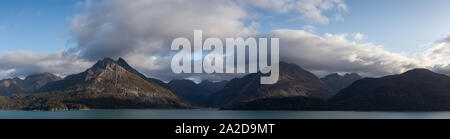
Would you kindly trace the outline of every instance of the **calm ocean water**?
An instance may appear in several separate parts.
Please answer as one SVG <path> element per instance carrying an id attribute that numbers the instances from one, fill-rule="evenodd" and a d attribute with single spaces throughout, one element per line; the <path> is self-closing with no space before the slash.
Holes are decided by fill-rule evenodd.
<path id="1" fill-rule="evenodd" d="M 0 111 L 0 119 L 450 119 L 450 112 L 363 112 L 341 111 L 230 111 L 208 110 L 91 110 L 87 111 Z"/>

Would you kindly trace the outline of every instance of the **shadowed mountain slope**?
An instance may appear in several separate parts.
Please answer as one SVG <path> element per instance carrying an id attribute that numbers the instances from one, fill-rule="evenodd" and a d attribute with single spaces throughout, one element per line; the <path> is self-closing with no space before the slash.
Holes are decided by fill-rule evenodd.
<path id="1" fill-rule="evenodd" d="M 415 69 L 399 75 L 395 75 L 378 78 L 367 78 L 357 81 L 350 86 L 344 89 L 330 100 L 330 102 L 336 109 L 361 110 L 450 110 L 450 77 L 442 74 L 438 74 L 426 69 Z"/>
<path id="2" fill-rule="evenodd" d="M 325 85 L 322 81 L 313 74 L 303 69 L 296 65 L 280 62 L 280 77 L 278 83 L 271 85 L 264 85 L 260 84 L 260 77 L 263 75 L 259 73 L 248 75 L 242 78 L 237 78 L 232 80 L 226 85 L 224 89 L 213 95 L 210 100 L 210 104 L 213 106 L 220 107 L 238 109 L 240 104 L 255 101 L 273 99 L 282 100 L 279 98 L 291 98 L 295 97 L 300 98 L 316 98 L 325 99 L 330 97 L 335 94 L 332 90 Z M 275 108 L 278 106 L 270 106 Z M 283 106 L 280 105 L 281 110 Z"/>

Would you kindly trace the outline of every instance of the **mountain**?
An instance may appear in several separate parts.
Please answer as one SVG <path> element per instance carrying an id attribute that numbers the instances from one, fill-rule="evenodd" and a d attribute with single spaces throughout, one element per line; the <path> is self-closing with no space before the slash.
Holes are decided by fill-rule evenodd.
<path id="1" fill-rule="evenodd" d="M 34 93 L 43 86 L 48 83 L 56 81 L 61 80 L 61 78 L 57 76 L 50 73 L 44 73 L 40 74 L 35 74 L 28 76 L 23 80 L 19 78 L 8 79 L 2 80 L 0 82 L 0 96 L 8 96 L 14 94 L 30 94 Z"/>
<path id="2" fill-rule="evenodd" d="M 203 80 L 202 82 L 198 84 L 199 88 L 203 89 L 204 90 L 210 94 L 208 95 L 211 95 L 221 90 L 227 85 L 228 81 L 212 82 L 207 80 Z"/>
<path id="3" fill-rule="evenodd" d="M 329 101 L 336 109 L 347 110 L 450 110 L 450 77 L 442 74 L 435 73 L 426 69 L 415 69 L 399 75 L 395 75 L 378 78 L 367 78 L 357 81 L 350 86 L 344 89 Z"/>
<path id="4" fill-rule="evenodd" d="M 203 81 L 199 84 L 197 84 L 191 80 L 187 80 L 183 79 L 184 80 L 172 80 L 168 85 L 171 91 L 173 92 L 182 99 L 187 101 L 192 104 L 205 106 L 210 96 L 215 93 L 222 89 L 226 84 L 228 82 L 224 81 L 220 82 Z"/>
<path id="5" fill-rule="evenodd" d="M 38 90 L 42 87 L 48 83 L 61 80 L 63 79 L 53 74 L 49 73 L 43 73 L 41 74 L 35 74 L 27 76 L 24 81 L 28 89 L 26 90 L 29 92 L 34 92 Z"/>
<path id="6" fill-rule="evenodd" d="M 0 96 L 8 96 L 13 94 L 24 93 L 25 88 L 25 84 L 23 80 L 19 78 L 14 78 L 12 79 L 5 79 L 0 81 Z"/>
<path id="7" fill-rule="evenodd" d="M 283 100 L 280 98 L 312 98 L 325 99 L 330 97 L 335 94 L 329 87 L 313 74 L 303 69 L 296 65 L 280 62 L 280 77 L 278 83 L 271 85 L 264 85 L 260 84 L 261 73 L 253 74 L 248 75 L 242 78 L 237 78 L 232 80 L 220 91 L 212 96 L 210 100 L 210 105 L 218 107 L 222 107 L 226 109 L 232 108 L 233 109 L 240 109 L 239 105 L 245 103 L 247 105 L 251 105 L 249 103 L 263 100 L 268 101 L 268 99 L 275 99 L 273 101 Z M 273 105 L 274 109 L 284 109 L 282 105 L 278 106 Z M 258 106 L 263 107 L 270 104 L 261 103 L 265 106 Z"/>
<path id="8" fill-rule="evenodd" d="M 117 65 L 118 64 L 126 70 L 132 73 L 137 75 L 142 78 L 150 82 L 161 86 L 168 89 L 168 85 L 162 81 L 157 79 L 149 78 L 148 78 L 144 75 L 139 72 L 130 66 L 123 58 L 119 58 L 117 61 Z"/>
<path id="9" fill-rule="evenodd" d="M 75 104 L 97 109 L 104 108 L 184 108 L 188 106 L 183 102 L 174 94 L 169 90 L 154 82 L 150 82 L 145 76 L 130 66 L 121 58 L 116 61 L 106 57 L 104 60 L 99 61 L 92 67 L 81 73 L 68 76 L 64 79 L 59 81 L 49 83 L 41 88 L 38 92 L 48 92 L 44 99 L 55 99 L 53 97 L 59 97 L 54 103 L 61 105 Z"/>
<path id="10" fill-rule="evenodd" d="M 354 82 L 363 78 L 359 75 L 355 73 L 347 74 L 343 75 L 343 76 L 336 73 L 328 75 L 325 77 L 320 79 L 332 89 L 336 92 L 338 92 L 343 89 L 347 87 L 353 83 Z"/>

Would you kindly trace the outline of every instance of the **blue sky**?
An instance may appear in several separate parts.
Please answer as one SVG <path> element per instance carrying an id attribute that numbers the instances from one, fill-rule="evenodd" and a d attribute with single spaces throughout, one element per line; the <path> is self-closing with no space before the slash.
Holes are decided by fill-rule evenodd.
<path id="1" fill-rule="evenodd" d="M 432 42 L 449 35 L 450 31 L 450 7 L 449 9 L 450 1 L 446 0 L 350 0 L 345 2 L 347 2 L 350 8 L 349 12 L 345 15 L 345 22 L 336 22 L 325 26 L 319 27 L 320 33 L 329 32 L 337 33 L 342 32 L 360 32 L 368 36 L 368 41 L 383 45 L 386 50 L 393 52 L 403 52 L 410 53 L 425 49 L 421 46 L 427 43 Z"/>
<path id="2" fill-rule="evenodd" d="M 0 6 L 0 52 L 4 51 L 19 50 L 26 50 L 38 52 L 53 52 L 62 48 L 65 46 L 69 37 L 69 23 L 68 19 L 74 15 L 79 10 L 76 6 L 77 0 L 41 0 L 37 1 L 29 0 L 2 0 Z"/>
<path id="3" fill-rule="evenodd" d="M 384 46 L 386 50 L 399 53 L 411 53 L 423 50 L 423 45 L 436 40 L 450 34 L 450 7 L 449 9 L 450 1 L 444 0 L 352 0 L 345 1 L 349 8 L 348 12 L 343 13 L 344 21 L 339 21 L 333 20 L 328 24 L 324 25 L 318 24 L 312 24 L 316 29 L 315 33 L 321 35 L 325 33 L 346 33 L 350 35 L 358 32 L 362 33 L 368 37 L 367 41 Z M 70 24 L 68 20 L 82 10 L 75 5 L 81 0 L 2 0 L 0 7 L 0 52 L 12 50 L 27 50 L 39 52 L 51 52 L 66 47 L 70 35 L 69 28 Z M 261 25 L 260 32 L 267 32 L 274 29 L 303 29 L 303 25 L 310 25 L 309 23 L 300 19 L 294 20 L 289 20 L 296 17 L 292 14 L 275 14 L 275 17 L 256 19 Z M 254 11 L 261 15 L 265 13 L 262 11 Z"/>

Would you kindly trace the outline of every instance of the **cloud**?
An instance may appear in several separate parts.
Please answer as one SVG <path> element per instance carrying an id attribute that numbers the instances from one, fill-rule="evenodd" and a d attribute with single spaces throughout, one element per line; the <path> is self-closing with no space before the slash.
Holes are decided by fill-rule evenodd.
<path id="1" fill-rule="evenodd" d="M 170 50 L 170 45 L 172 40 L 179 37 L 193 38 L 193 30 L 199 29 L 203 31 L 204 38 L 211 37 L 225 38 L 228 37 L 244 37 L 253 36 L 259 34 L 256 30 L 260 24 L 254 22 L 246 23 L 248 16 L 244 8 L 231 0 L 223 1 L 185 0 L 175 0 L 171 1 L 163 0 L 135 0 L 131 1 L 127 0 L 119 0 L 97 1 L 88 0 L 84 2 L 80 2 L 75 5 L 85 10 L 85 12 L 78 14 L 71 18 L 71 32 L 72 36 L 71 40 L 75 47 L 55 53 L 39 53 L 28 51 L 12 51 L 3 53 L 0 58 L 0 70 L 8 70 L 15 69 L 7 76 L 22 76 L 42 71 L 62 74 L 75 73 L 89 67 L 94 62 L 105 57 L 110 57 L 114 58 L 123 57 L 133 66 L 139 70 L 150 76 L 157 75 L 161 78 L 167 79 L 177 77 L 170 72 L 169 66 L 171 57 L 174 52 Z"/>
<path id="2" fill-rule="evenodd" d="M 432 63 L 432 69 L 433 71 L 445 74 L 450 75 L 450 36 L 444 37 L 446 38 L 441 39 L 429 44 L 430 48 L 423 52 L 415 55 L 422 61 L 424 61 L 428 63 Z"/>
<path id="3" fill-rule="evenodd" d="M 238 0 L 238 2 L 258 8 L 271 11 L 275 11 L 277 13 L 287 13 L 291 12 L 299 15 L 300 18 L 305 20 L 311 23 L 318 24 L 328 24 L 331 20 L 323 13 L 333 11 L 335 12 L 334 18 L 338 21 L 343 21 L 342 12 L 347 12 L 348 8 L 347 4 L 342 0 Z"/>
<path id="4" fill-rule="evenodd" d="M 238 0 L 238 2 L 245 5 L 249 5 L 254 7 L 269 10 L 274 11 L 278 13 L 286 13 L 294 9 L 295 7 L 296 0 Z"/>
<path id="5" fill-rule="evenodd" d="M 90 61 L 101 59 L 104 57 L 113 57 L 111 58 L 124 57 L 131 64 L 148 75 L 161 71 L 167 72 L 170 64 L 170 59 L 173 53 L 170 49 L 171 41 L 179 37 L 193 38 L 193 30 L 202 30 L 204 38 L 211 37 L 225 38 L 238 36 L 243 37 L 253 36 L 257 34 L 258 23 L 252 22 L 248 25 L 244 22 L 249 18 L 247 13 L 244 8 L 232 1 L 177 0 L 176 1 L 158 0 L 135 0 L 131 1 L 127 0 L 110 0 L 97 3 L 89 2 L 78 4 L 86 7 L 86 12 L 76 15 L 72 20 L 71 30 L 74 36 L 73 38 L 78 46 L 70 50 L 78 52 L 83 59 Z M 167 75 L 157 74 L 160 76 L 175 76 L 171 74 Z"/>
<path id="6" fill-rule="evenodd" d="M 7 70 L 0 70 L 0 79 L 9 78 L 11 78 L 9 75 L 15 71 L 14 69 L 11 69 Z"/>
<path id="7" fill-rule="evenodd" d="M 339 11 L 347 11 L 348 9 L 346 4 L 341 0 L 299 0 L 296 6 L 298 7 L 297 9 L 300 13 L 302 18 L 305 19 L 310 20 L 312 23 L 327 24 L 329 23 L 329 18 L 323 15 L 323 12 L 328 11 L 335 9 Z M 343 18 L 338 14 L 340 18 L 342 20 Z"/>
<path id="8" fill-rule="evenodd" d="M 77 15 L 72 21 L 72 30 L 74 34 L 74 38 L 78 44 L 77 48 L 81 53 L 82 56 L 90 60 L 95 60 L 104 57 L 115 57 L 127 55 L 134 53 L 145 53 L 145 55 L 166 55 L 170 47 L 170 41 L 178 37 L 192 37 L 193 30 L 198 29 L 203 30 L 205 36 L 225 37 L 228 36 L 248 36 L 257 33 L 251 26 L 246 26 L 240 21 L 246 18 L 246 12 L 237 5 L 231 1 L 214 1 L 192 0 L 180 0 L 176 1 L 158 0 L 149 1 L 147 0 L 109 0 L 95 5 L 88 9 L 86 13 Z"/>
<path id="9" fill-rule="evenodd" d="M 64 76 L 67 75 L 83 71 L 87 68 L 92 65 L 92 62 L 88 62 L 81 60 L 77 56 L 72 53 L 67 53 L 62 50 L 55 53 L 39 53 L 28 51 L 8 51 L 3 53 L 0 57 L 0 77 L 21 77 L 36 73 L 49 72 Z"/>
<path id="10" fill-rule="evenodd" d="M 334 16 L 336 21 L 345 21 L 344 16 L 343 18 L 342 14 L 337 14 Z"/>
<path id="11" fill-rule="evenodd" d="M 432 69 L 434 71 L 438 73 L 445 74 L 450 76 L 450 64 L 437 64 L 439 65 L 435 65 Z"/>
<path id="12" fill-rule="evenodd" d="M 430 63 L 435 63 L 450 62 L 445 60 L 448 60 L 450 57 L 450 42 L 446 42 L 441 40 L 442 41 L 437 41 L 436 43 L 432 44 L 432 47 L 428 49 L 424 52 L 420 54 L 419 53 L 419 57 L 424 61 L 428 61 Z"/>
<path id="13" fill-rule="evenodd" d="M 304 30 L 308 32 L 313 33 L 316 31 L 316 27 L 315 27 L 311 25 L 304 25 L 303 27 L 303 31 Z"/>
<path id="14" fill-rule="evenodd" d="M 354 38 L 355 41 L 359 42 L 364 40 L 368 38 L 363 34 L 358 32 L 359 33 L 354 33 L 352 34 Z"/>
<path id="15" fill-rule="evenodd" d="M 360 43 L 353 41 L 349 41 L 346 34 L 325 34 L 325 36 L 320 36 L 300 30 L 273 30 L 270 37 L 276 37 L 280 38 L 280 58 L 285 61 L 297 64 L 307 69 L 318 72 L 352 72 L 361 73 L 367 76 L 379 76 L 400 73 L 413 68 L 426 67 L 426 64 L 399 54 L 389 52 L 385 50 L 380 46 L 375 45 L 371 43 Z"/>

